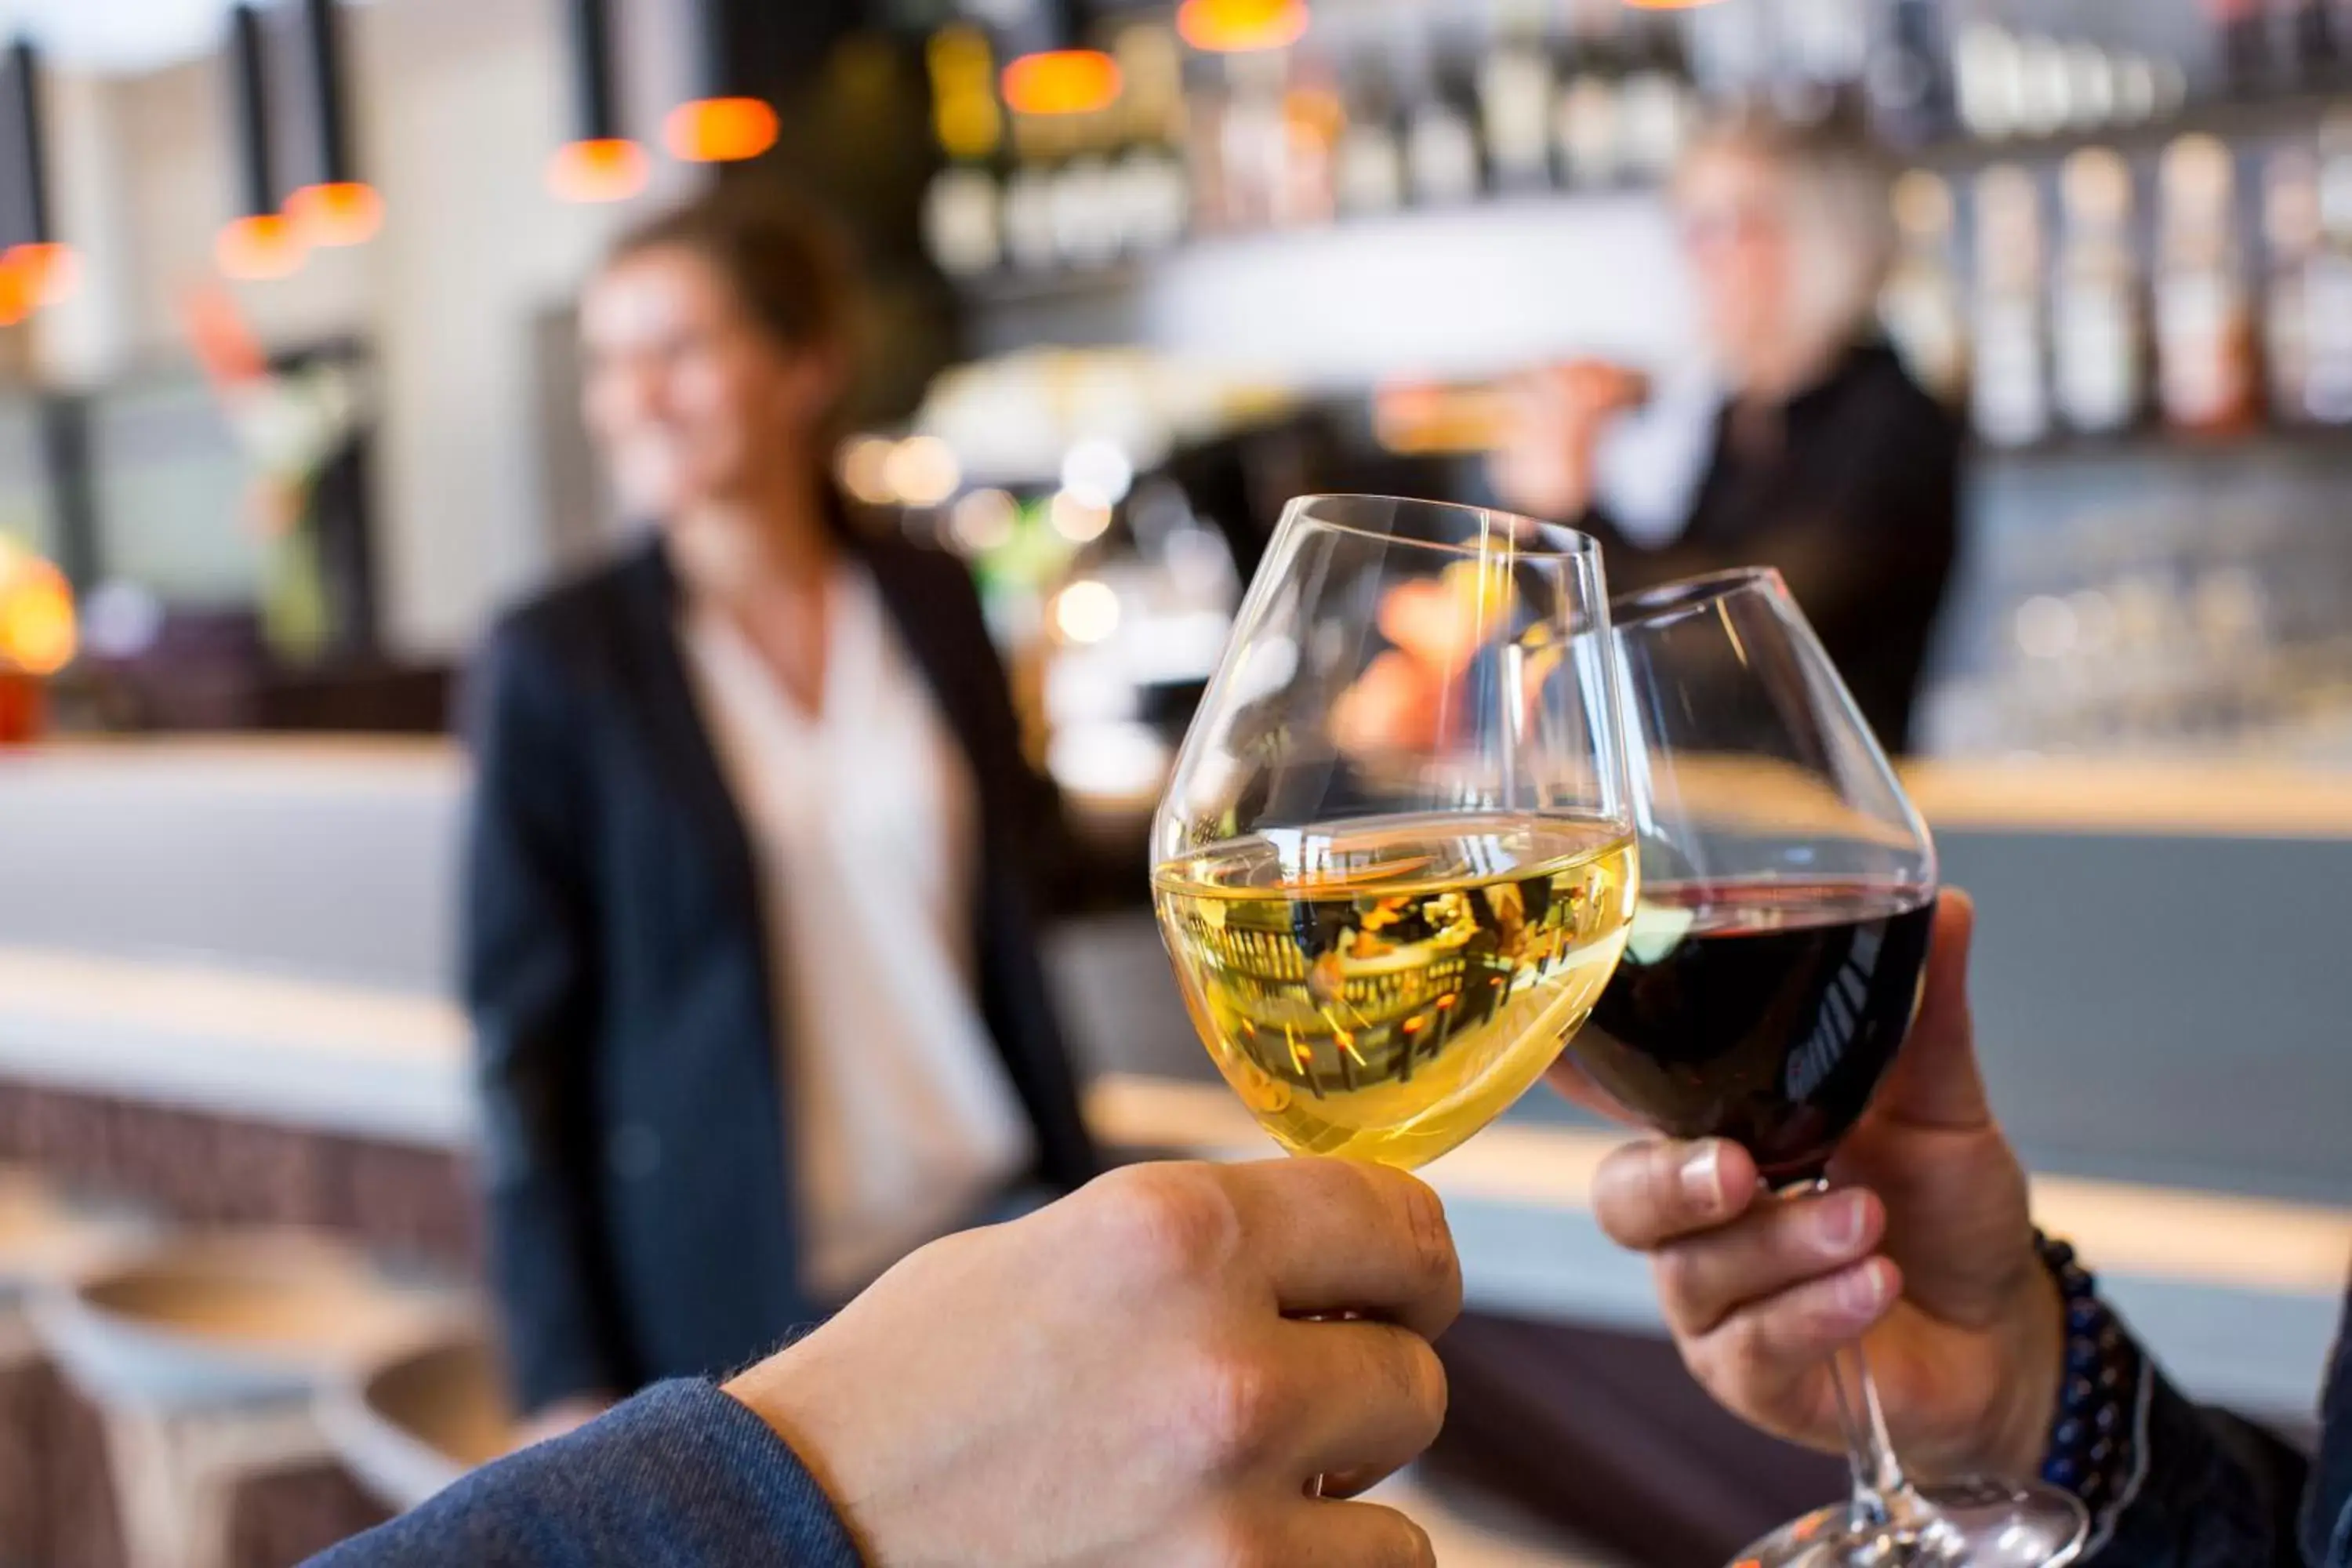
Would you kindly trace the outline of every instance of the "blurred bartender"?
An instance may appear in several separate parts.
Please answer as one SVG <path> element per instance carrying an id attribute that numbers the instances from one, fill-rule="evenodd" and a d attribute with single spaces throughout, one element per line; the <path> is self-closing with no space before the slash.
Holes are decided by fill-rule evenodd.
<path id="1" fill-rule="evenodd" d="M 855 530 L 827 475 L 834 413 L 850 370 L 847 288 L 821 230 L 791 207 L 740 194 L 704 198 L 623 238 L 583 297 L 586 417 L 621 498 L 658 528 L 618 561 L 511 613 L 492 636 L 474 690 L 478 775 L 467 868 L 464 990 L 478 1037 L 493 1272 L 520 1404 L 543 1431 L 568 1426 L 652 1380 L 738 1367 L 856 1292 L 908 1249 L 1003 1210 L 1029 1182 L 1069 1188 L 1095 1167 L 1036 948 L 1029 877 L 1054 824 L 1052 791 L 1025 767 L 1004 679 L 969 576 L 953 559 Z"/>
<path id="2" fill-rule="evenodd" d="M 1675 179 L 1672 198 L 1707 342 L 1729 395 L 1717 419 L 1704 478 L 1678 537 L 1653 548 L 1633 543 L 1595 502 L 1595 451 L 1611 420 L 1645 401 L 1648 384 L 1639 374 L 1598 361 L 1561 364 L 1524 378 L 1507 439 L 1492 461 L 1490 477 L 1506 505 L 1536 515 L 1572 521 L 1603 539 L 1612 587 L 1619 593 L 1738 565 L 1769 564 L 1782 573 L 1884 742 L 1906 750 L 1933 623 L 1945 595 L 1956 549 L 1960 434 L 1955 419 L 1912 380 L 1876 331 L 1876 303 L 1895 247 L 1885 170 L 1867 142 L 1838 128 L 1801 126 L 1751 111 L 1722 122 L 1697 139 Z"/>

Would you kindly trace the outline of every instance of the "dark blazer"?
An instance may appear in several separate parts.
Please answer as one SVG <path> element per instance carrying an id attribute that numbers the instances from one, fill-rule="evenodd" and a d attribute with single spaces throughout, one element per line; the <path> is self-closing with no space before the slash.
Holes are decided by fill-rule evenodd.
<path id="1" fill-rule="evenodd" d="M 468 695 L 478 773 L 466 867 L 462 986 L 476 1034 L 493 1283 L 503 1310 L 517 1393 L 525 1410 L 577 1394 L 625 1394 L 656 1378 L 720 1373 L 760 1355 L 818 1310 L 803 1295 L 765 926 L 748 835 L 695 703 L 675 625 L 679 592 L 658 540 L 508 615 L 491 635 Z M 1056 816 L 1052 789 L 1025 765 L 1003 672 L 967 573 L 954 559 L 895 542 L 856 541 L 893 625 L 971 765 L 982 827 L 973 921 L 980 1010 L 1034 1129 L 1042 1179 L 1066 1189 L 1097 1168 L 1038 952 L 1030 879 Z"/>
<path id="2" fill-rule="evenodd" d="M 468 1474 L 411 1512 L 313 1558 L 308 1568 L 862 1568 L 859 1552 L 830 1500 L 793 1451 L 751 1411 L 704 1381 L 661 1384 L 566 1437 L 532 1446 Z"/>
<path id="3" fill-rule="evenodd" d="M 2352 1568 L 2352 1295 L 2348 1297 L 2320 1407 L 2322 1426 L 2315 1459 L 2253 1424 L 2222 1412 L 2195 1406 L 2154 1369 L 2145 1378 L 2131 1428 L 2146 1439 L 2135 1489 L 2112 1519 L 2101 1519 L 2084 1568 Z"/>
<path id="4" fill-rule="evenodd" d="M 1731 410 L 1719 416 L 1710 459 L 1684 533 L 1667 547 L 1648 549 L 1631 542 L 1604 515 L 1593 514 L 1583 525 L 1602 539 L 1611 590 L 1620 594 L 1730 567 L 1761 564 L 1779 568 L 1885 746 L 1906 751 L 1935 623 L 1953 570 L 1958 533 L 1961 431 L 1953 416 L 1912 380 L 1890 348 L 1866 342 L 1850 349 L 1829 376 L 1757 424 L 1738 428 Z"/>

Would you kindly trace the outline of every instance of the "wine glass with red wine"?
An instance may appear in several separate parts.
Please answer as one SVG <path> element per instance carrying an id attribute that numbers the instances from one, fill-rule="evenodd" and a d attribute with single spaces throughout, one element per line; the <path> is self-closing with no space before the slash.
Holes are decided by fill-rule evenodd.
<path id="1" fill-rule="evenodd" d="M 1766 1182 L 1782 1192 L 1822 1187 L 1831 1154 L 1861 1116 L 1910 1028 L 1921 992 L 1938 886 L 1935 847 L 1876 741 L 1777 572 L 1761 569 L 1716 574 L 1630 596 L 1613 605 L 1638 835 L 1640 898 L 1622 962 L 1565 1058 L 1632 1115 L 1676 1138 L 1729 1137 L 1750 1150 Z M 1745 1550 L 1737 1568 L 2056 1568 L 2078 1555 L 2088 1524 L 2079 1502 L 2055 1488 L 1999 1480 L 1916 1486 L 1906 1479 L 1889 1444 L 1874 1386 L 1857 1347 L 1833 1367 L 1855 1482 L 1853 1499 L 1794 1522 Z"/>

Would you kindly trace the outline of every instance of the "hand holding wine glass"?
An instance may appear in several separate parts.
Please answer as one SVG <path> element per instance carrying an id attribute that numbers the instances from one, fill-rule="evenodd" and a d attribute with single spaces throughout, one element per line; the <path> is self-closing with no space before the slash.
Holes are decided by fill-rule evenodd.
<path id="1" fill-rule="evenodd" d="M 1596 542 L 1580 533 L 1486 509 L 1370 496 L 1315 496 L 1292 501 L 1239 614 L 1231 641 L 1187 737 L 1152 827 L 1152 883 L 1160 928 L 1189 1012 L 1220 1073 L 1284 1149 L 1412 1169 L 1454 1148 L 1518 1100 L 1587 1016 L 1618 960 L 1633 907 L 1635 864 L 1614 653 Z"/>
<path id="2" fill-rule="evenodd" d="M 1893 1438 L 1914 1475 L 1927 1482 L 1975 1474 L 2031 1474 L 2039 1465 L 2055 1404 L 2063 1332 L 2055 1287 L 2032 1250 L 2024 1172 L 1990 1114 L 1975 1060 L 1966 993 L 1967 956 L 1974 913 L 1963 893 L 1941 895 L 1920 1016 L 1872 1105 L 1831 1161 L 1832 1194 L 1776 1200 L 1761 1188 L 1751 1155 L 1730 1141 L 1645 1141 L 1615 1152 L 1596 1174 L 1595 1215 L 1612 1240 L 1653 1258 L 1666 1323 L 1694 1375 L 1734 1415 L 1781 1437 L 1832 1452 L 1843 1445 L 1830 1358 L 1865 1332 Z M 1565 1060 L 1553 1073 L 1564 1093 L 1593 1104 L 1590 1087 Z"/>
<path id="3" fill-rule="evenodd" d="M 1927 1095 L 1898 1089 L 1871 1120 L 1871 1108 L 1918 1016 L 1937 910 L 1937 859 L 1927 829 L 1779 574 L 1760 568 L 1678 583 L 1621 602 L 1613 610 L 1640 832 L 1641 900 L 1619 969 L 1565 1056 L 1581 1089 L 1692 1148 L 1640 1155 L 1658 1213 L 1617 1222 L 1636 1243 L 1663 1244 L 1731 1220 L 1736 1233 L 1712 1246 L 1685 1243 L 1667 1267 L 1666 1295 L 1685 1345 L 1736 1407 L 1782 1431 L 1813 1435 L 1825 1411 L 1843 1432 L 1853 1476 L 1852 1499 L 1778 1530 L 1741 1554 L 1746 1568 L 2056 1568 L 2080 1552 L 2089 1521 L 2077 1499 L 2042 1484 L 1971 1477 L 1922 1483 L 1905 1470 L 1855 1335 L 1897 1298 L 1902 1278 L 1893 1260 L 1869 1257 L 1888 1199 L 1834 1190 L 1832 1177 L 1873 1149 L 1860 1130 L 1950 1120 L 1950 1142 L 1909 1140 L 1906 1152 L 1974 1158 L 1989 1185 L 1927 1216 L 1962 1224 L 1942 1244 L 1960 1250 L 1961 1265 L 1912 1282 L 1956 1310 L 1960 1328 L 1987 1331 L 2032 1298 L 2024 1271 L 2033 1264 L 2014 1162 L 2002 1163 L 1971 1074 L 1935 1078 L 1937 1036 L 1926 1037 Z M 1990 1360 L 1967 1368 L 1903 1363 L 1906 1396 L 1938 1376 L 1948 1400 L 1983 1399 L 1958 1426 L 2011 1425 L 1990 1414 L 2018 1385 L 1969 1381 Z M 1920 1181 L 1924 1172 L 1895 1163 L 1876 1173 Z M 1748 1310 L 1780 1296 L 1779 1310 Z"/>

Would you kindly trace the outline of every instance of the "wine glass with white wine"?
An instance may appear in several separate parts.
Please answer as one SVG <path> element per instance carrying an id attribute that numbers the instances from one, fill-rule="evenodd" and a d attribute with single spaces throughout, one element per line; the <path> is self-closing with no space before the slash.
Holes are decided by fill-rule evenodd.
<path id="1" fill-rule="evenodd" d="M 1576 531 L 1489 510 L 1379 497 L 1315 495 L 1292 501 L 1249 592 L 1221 666 L 1190 729 L 1152 829 L 1152 881 L 1160 928 L 1192 1016 L 1221 1074 L 1285 1149 L 1412 1168 L 1453 1150 L 1532 1086 L 1590 1012 L 1615 967 L 1635 905 L 1637 861 L 1604 584 L 1597 544 Z"/>

